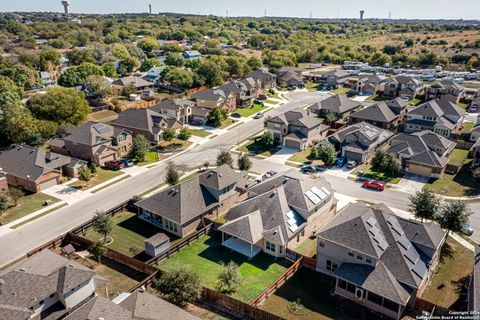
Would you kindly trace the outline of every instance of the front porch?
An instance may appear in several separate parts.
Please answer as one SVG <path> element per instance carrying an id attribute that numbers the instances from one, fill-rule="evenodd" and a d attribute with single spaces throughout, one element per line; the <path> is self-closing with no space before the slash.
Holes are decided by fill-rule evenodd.
<path id="1" fill-rule="evenodd" d="M 262 249 L 262 248 L 250 243 L 232 236 L 225 240 L 224 238 L 224 234 L 222 232 L 222 245 L 234 251 L 246 256 L 250 259 L 254 257 L 263 250 Z"/>

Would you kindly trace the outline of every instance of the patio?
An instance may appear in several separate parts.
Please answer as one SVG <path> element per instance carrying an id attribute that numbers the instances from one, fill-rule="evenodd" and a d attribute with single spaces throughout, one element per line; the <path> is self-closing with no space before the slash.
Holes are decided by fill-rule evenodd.
<path id="1" fill-rule="evenodd" d="M 223 246 L 224 246 L 243 255 L 244 255 L 251 259 L 252 258 L 262 251 L 263 250 L 259 247 L 242 240 L 234 237 L 229 238 L 223 242 Z"/>

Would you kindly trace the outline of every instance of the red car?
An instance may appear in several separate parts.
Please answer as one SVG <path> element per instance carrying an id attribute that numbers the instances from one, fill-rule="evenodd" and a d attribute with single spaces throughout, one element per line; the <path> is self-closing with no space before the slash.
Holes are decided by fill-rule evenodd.
<path id="1" fill-rule="evenodd" d="M 383 191 L 385 187 L 384 183 L 380 182 L 381 181 L 377 181 L 371 180 L 373 181 L 365 181 L 362 186 L 362 187 L 366 188 L 375 189 L 379 191 Z"/>

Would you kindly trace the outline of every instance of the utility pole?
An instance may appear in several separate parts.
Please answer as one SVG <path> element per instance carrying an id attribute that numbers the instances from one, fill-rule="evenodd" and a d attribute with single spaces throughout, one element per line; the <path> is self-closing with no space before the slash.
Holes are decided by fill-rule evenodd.
<path id="1" fill-rule="evenodd" d="M 149 13 L 151 16 L 152 12 L 152 6 L 153 5 L 149 4 Z"/>
<path id="2" fill-rule="evenodd" d="M 267 10 L 265 7 L 264 12 L 264 17 L 268 16 L 267 15 Z"/>

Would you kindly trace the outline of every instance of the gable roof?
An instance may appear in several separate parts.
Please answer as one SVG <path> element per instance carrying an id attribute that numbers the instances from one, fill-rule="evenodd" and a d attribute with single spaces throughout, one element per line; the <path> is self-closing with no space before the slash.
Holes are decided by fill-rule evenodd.
<path id="1" fill-rule="evenodd" d="M 195 100 L 199 100 L 197 99 L 203 100 L 219 102 L 220 101 L 226 100 L 228 96 L 223 90 L 207 88 L 196 92 L 192 94 L 191 98 Z"/>
<path id="2" fill-rule="evenodd" d="M 249 77 L 263 81 L 267 79 L 272 79 L 276 77 L 277 76 L 267 71 L 259 69 L 260 70 L 255 70 L 250 72 L 245 76 L 248 77 Z"/>
<path id="3" fill-rule="evenodd" d="M 355 136 L 355 141 L 365 146 L 371 146 L 381 144 L 393 136 L 393 133 L 387 130 L 379 128 L 375 126 L 365 122 L 360 122 L 345 127 L 330 135 L 328 139 L 335 141 L 339 143 L 345 143 L 348 137 Z"/>
<path id="4" fill-rule="evenodd" d="M 162 101 L 155 106 L 151 108 L 153 110 L 160 113 L 164 110 L 175 110 L 184 108 L 189 107 L 194 107 L 196 103 L 192 101 L 187 99 L 167 99 Z"/>
<path id="5" fill-rule="evenodd" d="M 358 102 L 350 99 L 345 95 L 336 94 L 318 102 L 312 105 L 308 108 L 313 111 L 325 110 L 333 113 L 342 114 L 351 110 L 359 107 L 361 104 Z"/>
<path id="6" fill-rule="evenodd" d="M 76 144 L 82 144 L 92 146 L 110 142 L 112 138 L 118 136 L 124 130 L 115 130 L 114 127 L 107 124 L 101 123 L 89 122 L 85 122 L 83 125 L 77 126 L 72 129 L 68 131 L 62 139 L 66 141 L 70 141 Z"/>
<path id="7" fill-rule="evenodd" d="M 153 83 L 146 80 L 140 77 L 128 76 L 130 77 L 124 77 L 113 81 L 112 85 L 121 86 L 133 85 L 134 87 L 139 88 L 144 87 L 153 86 Z"/>
<path id="8" fill-rule="evenodd" d="M 394 114 L 390 108 L 385 102 L 381 101 L 372 105 L 355 112 L 350 116 L 353 118 L 368 120 L 386 123 L 389 123 L 395 120 L 399 115 Z"/>
<path id="9" fill-rule="evenodd" d="M 110 123 L 114 126 L 117 126 L 147 131 L 153 134 L 157 134 L 161 132 L 162 128 L 177 128 L 182 126 L 175 118 L 163 115 L 155 111 L 150 108 L 141 108 L 139 109 L 129 109 L 125 111 L 120 113 L 118 118 Z"/>
<path id="10" fill-rule="evenodd" d="M 439 100 L 431 100 L 420 105 L 409 112 L 410 114 L 423 116 L 434 117 L 439 118 L 441 121 L 442 117 L 445 121 L 452 122 L 444 117 L 450 116 L 459 117 L 464 116 L 465 110 L 457 106 L 453 103 L 445 99 L 441 99 Z"/>
<path id="11" fill-rule="evenodd" d="M 305 128 L 310 129 L 320 126 L 322 126 L 320 119 L 313 114 L 306 110 L 300 109 L 295 109 L 279 115 L 267 121 L 280 122 L 288 126 L 292 125 Z M 325 126 L 323 131 L 329 129 Z"/>

